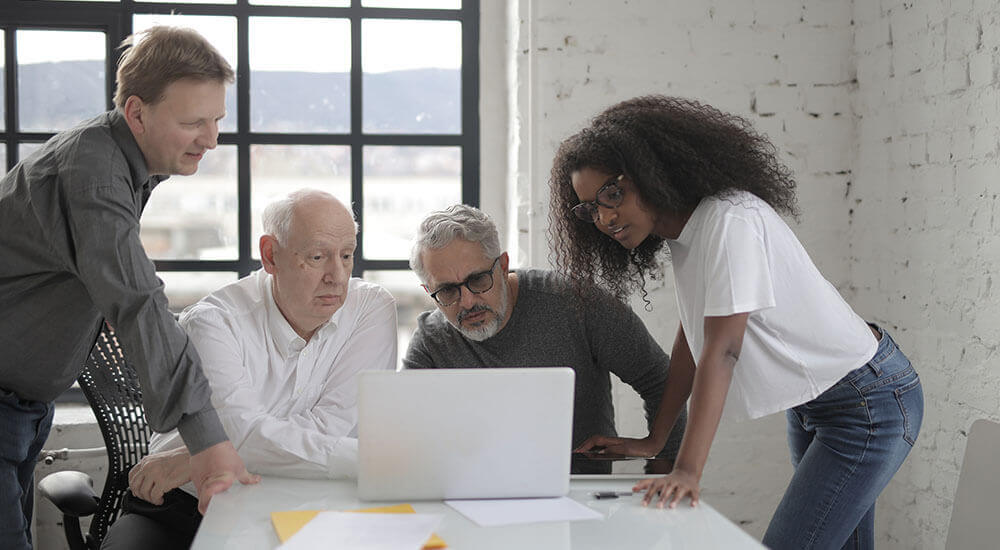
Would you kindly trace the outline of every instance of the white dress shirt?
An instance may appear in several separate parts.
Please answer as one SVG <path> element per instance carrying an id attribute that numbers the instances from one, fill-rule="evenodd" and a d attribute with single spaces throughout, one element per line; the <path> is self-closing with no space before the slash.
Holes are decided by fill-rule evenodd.
<path id="1" fill-rule="evenodd" d="M 354 278 L 350 279 L 345 303 L 307 341 L 298 336 L 279 310 L 272 296 L 272 277 L 262 269 L 220 289 L 183 311 L 180 320 L 200 356 L 212 393 L 212 401 L 227 433 L 250 472 L 302 478 L 355 478 L 357 470 L 357 412 L 358 374 L 364 370 L 393 370 L 396 366 L 397 339 L 395 299 L 383 287 Z M 150 451 L 157 453 L 184 445 L 175 431 L 168 434 L 153 434 Z M 184 489 L 194 492 L 190 482 Z"/>

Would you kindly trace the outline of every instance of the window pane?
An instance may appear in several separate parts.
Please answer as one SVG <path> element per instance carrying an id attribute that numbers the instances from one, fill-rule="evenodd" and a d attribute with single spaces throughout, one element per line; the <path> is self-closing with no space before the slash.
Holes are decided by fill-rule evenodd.
<path id="1" fill-rule="evenodd" d="M 168 306 L 171 311 L 177 313 L 221 287 L 237 280 L 237 273 L 233 272 L 171 272 L 161 271 L 156 273 L 164 283 L 166 295 L 168 299 Z"/>
<path id="2" fill-rule="evenodd" d="M 198 32 L 208 40 L 228 62 L 235 72 L 237 67 L 237 40 L 236 35 L 237 23 L 235 17 L 217 16 L 198 16 L 159 14 L 135 14 L 133 20 L 133 31 L 137 33 L 156 25 L 166 25 L 190 28 Z M 220 122 L 220 132 L 235 132 L 237 128 L 237 116 L 236 89 L 235 85 L 228 85 L 226 92 L 226 117 Z"/>
<path id="3" fill-rule="evenodd" d="M 362 21 L 363 107 L 363 131 L 367 133 L 428 133 L 457 134 L 461 132 L 461 24 L 456 21 L 370 20 Z"/>
<path id="4" fill-rule="evenodd" d="M 22 131 L 45 132 L 67 129 L 106 110 L 105 59 L 107 42 L 104 32 L 86 31 L 16 30 L 19 110 L 19 127 Z"/>
<path id="5" fill-rule="evenodd" d="M 18 146 L 18 160 L 22 161 L 26 158 L 31 154 L 42 147 L 43 143 L 19 143 Z"/>
<path id="6" fill-rule="evenodd" d="M 154 189 L 141 218 L 141 237 L 147 253 L 153 259 L 195 259 L 212 260 L 237 258 L 237 149 L 235 145 L 223 145 L 205 155 L 196 174 L 191 176 L 172 176 Z"/>
<path id="7" fill-rule="evenodd" d="M 284 197 L 295 190 L 303 188 L 313 188 L 329 192 L 349 206 L 351 202 L 350 148 L 346 146 L 315 146 L 253 145 L 251 149 L 252 215 L 252 236 L 251 246 L 253 258 L 259 259 L 259 238 L 263 232 L 261 218 L 264 208 L 273 201 Z"/>
<path id="8" fill-rule="evenodd" d="M 398 8 L 421 9 L 461 9 L 461 0 L 362 0 L 361 4 L 365 7 L 379 7 Z"/>
<path id="9" fill-rule="evenodd" d="M 0 141 L 0 173 L 6 174 L 8 170 L 7 164 L 6 147 L 6 143 Z"/>
<path id="10" fill-rule="evenodd" d="M 250 0 L 251 5 L 291 6 L 307 6 L 330 7 L 350 7 L 350 0 Z"/>
<path id="11" fill-rule="evenodd" d="M 417 227 L 427 213 L 461 202 L 461 149 L 457 147 L 414 147 L 370 146 L 364 148 L 364 256 L 368 259 L 407 259 Z"/>
<path id="12" fill-rule="evenodd" d="M 396 298 L 398 323 L 397 328 L 398 347 L 397 366 L 401 369 L 403 358 L 413 334 L 417 327 L 417 314 L 434 309 L 435 305 L 420 285 L 420 281 L 412 271 L 408 270 L 365 271 L 363 275 L 364 280 L 382 285 Z"/>
<path id="13" fill-rule="evenodd" d="M 349 74 L 350 66 L 350 22 L 346 19 L 251 17 L 249 28 L 251 83 L 251 130 L 267 132 L 320 132 L 347 133 L 350 128 Z"/>

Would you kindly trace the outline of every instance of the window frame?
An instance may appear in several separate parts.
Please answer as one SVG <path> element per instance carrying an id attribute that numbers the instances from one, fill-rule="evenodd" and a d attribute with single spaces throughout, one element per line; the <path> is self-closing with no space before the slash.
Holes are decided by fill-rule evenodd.
<path id="1" fill-rule="evenodd" d="M 57 30 L 97 30 L 107 33 L 106 76 L 106 109 L 112 109 L 116 67 L 120 52 L 117 47 L 131 32 L 134 14 L 171 14 L 236 17 L 237 39 L 236 93 L 236 131 L 220 133 L 219 145 L 235 145 L 237 150 L 237 258 L 233 260 L 198 260 L 182 259 L 154 260 L 157 272 L 235 272 L 242 278 L 260 267 L 260 261 L 253 258 L 251 194 L 251 145 L 330 145 L 350 147 L 351 203 L 360 228 L 352 275 L 360 277 L 364 271 L 409 270 L 408 259 L 368 259 L 364 252 L 365 215 L 364 208 L 364 151 L 366 146 L 445 146 L 461 148 L 461 200 L 466 204 L 480 207 L 480 131 L 479 0 L 463 0 L 460 10 L 361 7 L 361 0 L 351 0 L 349 7 L 299 7 L 251 5 L 248 0 L 238 0 L 233 4 L 195 4 L 134 1 L 99 2 L 45 0 L 9 0 L 0 7 L 0 29 L 4 30 L 4 127 L 0 134 L 6 153 L 6 172 L 18 163 L 20 143 L 43 142 L 56 133 L 22 132 L 18 129 L 18 113 L 16 31 L 26 29 Z M 252 132 L 250 128 L 250 92 L 249 19 L 255 16 L 301 18 L 311 17 L 349 19 L 351 28 L 350 108 L 350 131 L 346 133 L 286 133 Z M 363 132 L 362 20 L 375 19 L 459 21 L 461 25 L 462 64 L 461 69 L 461 132 L 456 134 L 406 134 L 390 133 L 368 134 Z M 80 395 L 68 397 L 72 401 L 83 401 Z"/>

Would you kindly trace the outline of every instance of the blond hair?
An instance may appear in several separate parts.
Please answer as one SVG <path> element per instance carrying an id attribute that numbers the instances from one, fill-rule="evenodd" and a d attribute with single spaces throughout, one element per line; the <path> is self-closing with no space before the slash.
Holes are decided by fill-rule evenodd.
<path id="1" fill-rule="evenodd" d="M 188 78 L 207 81 L 215 81 L 228 84 L 234 82 L 234 72 L 226 60 L 207 40 L 194 30 L 167 26 L 155 26 L 145 31 L 131 35 L 122 42 L 121 47 L 126 48 L 119 60 L 116 79 L 117 85 L 114 101 L 118 109 L 123 109 L 128 98 L 134 95 L 139 97 L 144 102 L 153 104 L 161 100 L 167 86 L 178 80 Z"/>

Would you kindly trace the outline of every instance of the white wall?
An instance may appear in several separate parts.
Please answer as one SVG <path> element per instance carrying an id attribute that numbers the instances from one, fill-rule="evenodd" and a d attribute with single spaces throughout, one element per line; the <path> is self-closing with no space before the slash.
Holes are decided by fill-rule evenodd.
<path id="1" fill-rule="evenodd" d="M 1000 311 L 992 277 L 1000 262 L 997 147 L 1000 134 L 1000 93 L 997 86 L 998 50 L 1000 46 L 1000 8 L 995 2 L 969 1 L 855 2 L 853 10 L 858 88 L 853 98 L 857 120 L 855 179 L 851 194 L 854 211 L 848 229 L 850 280 L 854 288 L 855 304 L 861 313 L 888 326 L 920 372 L 924 385 L 926 409 L 921 435 L 912 454 L 883 497 L 877 514 L 885 548 L 943 548 L 968 429 L 975 418 L 1000 418 L 1000 381 L 996 353 L 1000 335 Z"/>

